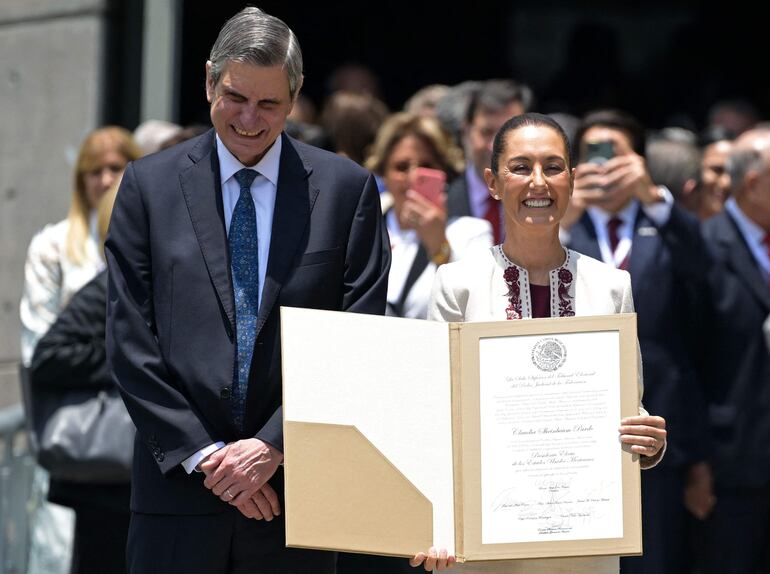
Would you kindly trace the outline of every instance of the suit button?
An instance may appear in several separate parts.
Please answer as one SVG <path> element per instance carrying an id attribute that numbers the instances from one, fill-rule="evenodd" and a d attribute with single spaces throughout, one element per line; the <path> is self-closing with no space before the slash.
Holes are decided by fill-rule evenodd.
<path id="1" fill-rule="evenodd" d="M 228 387 L 226 387 L 220 390 L 220 399 L 227 400 L 229 400 L 231 396 L 231 389 Z"/>
<path id="2" fill-rule="evenodd" d="M 160 462 L 162 462 L 164 460 L 165 456 L 163 453 L 158 453 L 156 457 L 156 459 Z"/>

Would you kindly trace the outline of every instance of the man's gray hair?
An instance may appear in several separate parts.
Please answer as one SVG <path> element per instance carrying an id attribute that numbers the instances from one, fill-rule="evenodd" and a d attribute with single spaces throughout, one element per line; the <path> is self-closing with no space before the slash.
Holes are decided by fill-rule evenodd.
<path id="1" fill-rule="evenodd" d="M 681 200 L 686 183 L 691 180 L 697 184 L 701 183 L 701 164 L 702 158 L 700 150 L 692 143 L 681 139 L 674 140 L 670 139 L 659 139 L 648 142 L 645 157 L 650 175 L 655 184 L 666 186 L 677 200 Z"/>
<path id="2" fill-rule="evenodd" d="M 745 177 L 750 171 L 760 170 L 762 167 L 762 155 L 758 150 L 753 147 L 747 146 L 736 147 L 729 155 L 726 161 L 725 168 L 728 173 L 734 189 L 739 188 L 742 184 Z"/>
<path id="3" fill-rule="evenodd" d="M 255 7 L 246 7 L 226 22 L 222 28 L 211 50 L 209 58 L 211 62 L 210 77 L 216 86 L 228 62 L 233 61 L 264 67 L 282 66 L 286 70 L 292 99 L 296 97 L 302 82 L 303 66 L 302 54 L 297 38 L 288 26 L 281 20 L 262 11 Z"/>

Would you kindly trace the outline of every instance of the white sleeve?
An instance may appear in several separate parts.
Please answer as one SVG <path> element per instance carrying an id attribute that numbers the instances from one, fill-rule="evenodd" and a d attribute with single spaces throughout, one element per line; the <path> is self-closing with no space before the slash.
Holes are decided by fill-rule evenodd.
<path id="1" fill-rule="evenodd" d="M 198 471 L 197 466 L 203 459 L 212 453 L 226 446 L 224 442 L 218 441 L 198 451 L 186 459 L 181 463 L 187 474 L 190 474 L 194 471 Z"/>

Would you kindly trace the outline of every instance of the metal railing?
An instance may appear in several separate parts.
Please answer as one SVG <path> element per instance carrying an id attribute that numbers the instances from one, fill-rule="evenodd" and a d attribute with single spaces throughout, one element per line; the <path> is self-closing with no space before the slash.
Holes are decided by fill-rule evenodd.
<path id="1" fill-rule="evenodd" d="M 24 411 L 20 404 L 0 410 L 0 574 L 22 574 L 26 573 L 30 536 L 28 502 L 30 498 L 35 461 L 30 452 L 27 437 Z"/>

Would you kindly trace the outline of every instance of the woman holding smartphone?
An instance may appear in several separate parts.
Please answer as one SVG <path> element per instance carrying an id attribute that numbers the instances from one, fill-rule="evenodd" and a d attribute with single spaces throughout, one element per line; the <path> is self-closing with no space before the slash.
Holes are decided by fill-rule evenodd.
<path id="1" fill-rule="evenodd" d="M 571 164 L 568 139 L 561 127 L 548 116 L 528 113 L 513 118 L 504 124 L 494 140 L 491 167 L 485 170 L 485 179 L 493 198 L 502 202 L 506 234 L 505 241 L 481 254 L 443 267 L 437 273 L 429 306 L 428 319 L 442 321 L 489 321 L 634 312 L 629 273 L 564 248 L 559 240 L 559 224 L 566 211 L 572 193 L 574 174 Z M 618 574 L 618 557 L 600 557 L 503 561 L 463 565 L 460 571 L 480 573 Z M 626 449 L 641 456 L 641 468 L 651 468 L 662 458 L 666 440 L 665 421 L 660 417 L 648 415 L 640 403 L 639 415 L 619 421 L 619 439 Z M 432 549 L 411 559 L 411 566 L 442 570 L 454 563 L 454 559 L 441 550 Z"/>
<path id="2" fill-rule="evenodd" d="M 463 170 L 462 153 L 434 119 L 407 113 L 398 113 L 390 117 L 380 129 L 366 166 L 382 178 L 388 193 L 383 195 L 383 209 L 391 241 L 392 255 L 388 294 L 388 315 L 425 319 L 427 312 L 427 304 L 436 269 L 443 264 L 456 259 L 475 248 L 488 248 L 492 243 L 491 227 L 485 220 L 469 217 L 449 218 L 444 204 L 446 180 L 450 180 Z"/>

